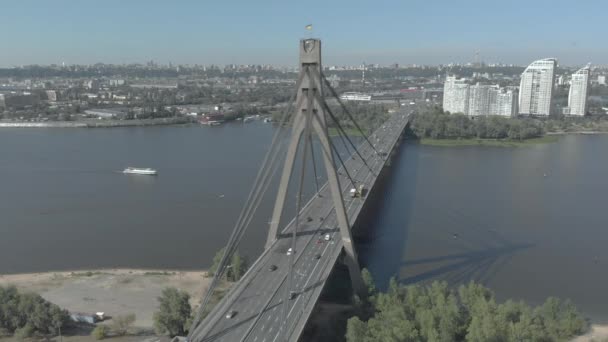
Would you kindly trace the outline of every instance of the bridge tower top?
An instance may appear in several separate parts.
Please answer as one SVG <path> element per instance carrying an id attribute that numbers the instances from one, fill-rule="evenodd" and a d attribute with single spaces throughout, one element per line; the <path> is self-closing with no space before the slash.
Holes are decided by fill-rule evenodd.
<path id="1" fill-rule="evenodd" d="M 321 66 L 321 40 L 317 39 L 300 39 L 300 62 L 301 66 L 306 65 L 318 65 L 319 69 Z"/>

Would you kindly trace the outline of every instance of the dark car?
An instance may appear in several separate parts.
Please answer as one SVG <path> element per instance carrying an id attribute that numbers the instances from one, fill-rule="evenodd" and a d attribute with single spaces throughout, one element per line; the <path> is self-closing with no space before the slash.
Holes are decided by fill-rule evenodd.
<path id="1" fill-rule="evenodd" d="M 320 254 L 316 254 L 315 256 L 315 260 L 316 258 L 317 260 L 321 258 L 321 255 Z"/>
<path id="2" fill-rule="evenodd" d="M 269 267 L 269 271 L 273 271 L 277 270 L 278 267 L 276 265 L 272 265 Z"/>
<path id="3" fill-rule="evenodd" d="M 290 300 L 294 299 L 297 295 L 297 293 L 293 291 L 290 291 L 289 296 L 289 300 Z"/>

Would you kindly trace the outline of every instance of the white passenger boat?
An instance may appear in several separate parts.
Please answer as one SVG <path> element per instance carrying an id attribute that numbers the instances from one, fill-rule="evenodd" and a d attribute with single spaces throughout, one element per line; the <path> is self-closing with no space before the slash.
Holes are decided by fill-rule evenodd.
<path id="1" fill-rule="evenodd" d="M 157 171 L 153 169 L 149 168 L 143 168 L 127 167 L 124 171 L 123 169 L 123 173 L 127 174 L 131 174 L 150 175 L 157 175 Z"/>

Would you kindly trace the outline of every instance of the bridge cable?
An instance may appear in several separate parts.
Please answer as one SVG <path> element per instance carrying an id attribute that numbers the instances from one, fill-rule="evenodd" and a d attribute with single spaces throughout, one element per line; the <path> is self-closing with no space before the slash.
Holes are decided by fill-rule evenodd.
<path id="1" fill-rule="evenodd" d="M 225 248 L 222 257 L 210 286 L 200 306 L 191 330 L 193 332 L 196 328 L 194 324 L 198 325 L 201 316 L 210 300 L 214 290 L 226 271 L 228 262 L 236 250 L 245 228 L 251 220 L 252 214 L 252 208 L 257 206 L 256 204 L 261 196 L 259 194 L 265 192 L 266 182 L 258 183 L 255 186 L 254 200 L 246 202 L 249 204 L 245 209 L 247 213 L 244 211 L 238 221 L 238 224 L 233 231 L 228 243 Z M 276 171 L 276 167 L 265 168 L 264 176 L 270 172 L 272 175 Z M 271 160 L 275 160 L 277 159 L 273 156 Z M 272 153 L 275 155 L 278 153 Z M 265 178 L 270 178 L 266 176 Z"/>
<path id="2" fill-rule="evenodd" d="M 331 118 L 336 124 L 338 128 L 339 133 L 341 133 L 341 134 L 340 138 L 344 139 L 345 138 L 347 140 L 354 150 L 354 151 L 359 157 L 362 161 L 364 165 L 368 168 L 371 173 L 375 175 L 375 173 L 371 167 L 369 165 L 366 160 L 360 153 L 352 141 L 346 133 L 345 131 L 339 123 L 338 119 L 336 118 L 327 104 L 326 105 L 326 109 Z"/>
<path id="3" fill-rule="evenodd" d="M 356 183 L 354 179 L 350 174 L 343 160 L 340 155 L 340 154 L 335 145 L 331 139 L 328 139 L 331 147 L 333 151 L 337 157 L 346 175 L 354 187 Z M 338 170 L 338 168 L 334 165 L 334 169 Z"/>
<path id="4" fill-rule="evenodd" d="M 364 157 L 360 153 L 348 135 L 345 131 L 340 124 L 339 120 L 337 118 L 333 113 L 326 101 L 321 101 L 319 94 L 317 94 L 317 101 L 324 104 L 326 110 L 336 125 L 340 134 L 341 132 L 343 136 L 342 139 L 346 139 L 352 147 L 354 151 L 359 157 L 363 163 L 373 175 L 377 175 L 369 165 Z M 371 143 L 367 138 L 360 128 L 359 131 L 375 151 L 375 149 Z M 335 91 L 326 79 L 324 79 L 327 86 L 335 95 Z M 358 125 L 350 115 L 349 116 L 356 126 L 359 127 Z M 347 111 L 343 104 L 342 105 L 343 109 L 345 112 Z M 378 155 L 377 152 L 376 150 L 376 155 Z M 347 148 L 347 153 L 349 152 Z"/>
<path id="5" fill-rule="evenodd" d="M 323 73 L 321 73 L 321 77 L 324 82 L 327 86 L 327 87 L 331 92 L 343 109 L 344 111 L 353 123 L 357 129 L 362 135 L 367 142 L 375 152 L 377 155 L 379 154 L 372 143 L 370 141 L 367 136 L 358 124 L 352 115 L 338 95 L 334 88 L 331 85 Z"/>
<path id="6" fill-rule="evenodd" d="M 312 139 L 312 138 L 308 141 L 310 141 L 311 157 L 313 165 L 314 177 L 315 181 L 316 191 L 317 195 L 320 196 L 319 189 L 319 184 L 317 172 L 317 168 L 315 159 L 314 146 Z"/>
<path id="7" fill-rule="evenodd" d="M 277 149 L 279 138 L 287 130 L 283 129 L 288 118 L 291 120 L 294 116 L 290 115 L 297 92 L 293 95 L 286 110 L 283 114 L 277 130 L 274 135 L 269 149 L 264 159 L 256 177 L 254 184 L 246 202 L 246 205 L 241 212 L 226 246 L 216 273 L 204 298 L 200 305 L 195 318 L 189 331 L 189 335 L 192 335 L 200 323 L 201 317 L 212 296 L 214 290 L 221 279 L 226 269 L 227 261 L 231 258 L 246 226 L 243 226 L 243 222 L 249 223 L 253 214 L 251 209 L 259 204 L 260 193 L 264 193 L 267 187 L 270 172 L 273 176 L 276 169 L 271 164 L 275 164 L 281 146 Z M 296 84 L 298 87 L 304 77 L 300 77 Z"/>

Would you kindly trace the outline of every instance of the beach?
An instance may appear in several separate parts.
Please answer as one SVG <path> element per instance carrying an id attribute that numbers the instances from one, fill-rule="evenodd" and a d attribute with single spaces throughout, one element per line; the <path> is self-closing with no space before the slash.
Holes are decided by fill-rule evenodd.
<path id="1" fill-rule="evenodd" d="M 191 305 L 197 305 L 201 297 L 207 290 L 211 278 L 207 277 L 207 271 L 186 271 L 164 270 L 134 269 L 99 269 L 97 270 L 87 270 L 52 272 L 0 275 L 0 286 L 14 285 L 21 291 L 35 292 L 51 302 L 71 312 L 91 313 L 104 312 L 108 316 L 115 316 L 134 313 L 136 317 L 135 326 L 142 328 L 151 328 L 153 324 L 153 313 L 158 310 L 158 298 L 165 287 L 174 287 L 189 292 Z"/>

